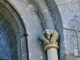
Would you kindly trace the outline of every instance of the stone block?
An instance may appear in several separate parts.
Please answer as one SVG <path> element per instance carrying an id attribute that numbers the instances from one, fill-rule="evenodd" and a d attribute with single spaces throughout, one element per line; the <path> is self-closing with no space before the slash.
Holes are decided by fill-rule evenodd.
<path id="1" fill-rule="evenodd" d="M 80 9 L 80 3 L 79 2 L 77 3 L 69 3 L 69 9 L 75 11 Z"/>
<path id="2" fill-rule="evenodd" d="M 57 5 L 66 4 L 68 3 L 68 0 L 55 0 L 55 1 Z"/>
<path id="3" fill-rule="evenodd" d="M 79 18 L 80 14 L 80 10 L 72 11 L 69 7 L 69 5 L 60 5 L 62 6 L 58 6 L 61 16 L 63 24 L 63 28 L 65 28 L 75 30 L 80 30 L 80 25 L 79 27 L 80 24 L 80 20 L 79 22 L 80 16 Z M 63 14 L 63 12 L 64 12 L 64 13 Z"/>
<path id="4" fill-rule="evenodd" d="M 80 2 L 80 0 L 69 0 L 67 1 L 75 3 L 76 2 Z"/>
<path id="5" fill-rule="evenodd" d="M 76 32 L 75 31 L 67 30 L 63 30 L 64 38 L 65 47 L 66 51 L 66 54 L 74 55 L 74 50 L 76 46 L 77 45 L 73 43 L 76 43 L 73 41 L 77 41 L 76 36 Z"/>
<path id="6" fill-rule="evenodd" d="M 66 55 L 66 60 L 76 60 L 74 56 L 70 55 Z"/>
<path id="7" fill-rule="evenodd" d="M 61 59 L 64 60 L 76 60 L 74 56 L 70 55 L 63 55 L 65 56 Z"/>
<path id="8" fill-rule="evenodd" d="M 79 47 L 78 45 L 79 48 L 79 52 L 80 50 L 80 32 L 77 32 L 77 35 L 78 43 Z"/>
<path id="9" fill-rule="evenodd" d="M 29 3 L 27 0 L 15 0 L 17 1 L 13 0 L 6 0 L 9 2 L 16 8 L 19 10 L 20 10 L 26 7 Z"/>
<path id="10" fill-rule="evenodd" d="M 80 57 L 76 57 L 76 60 L 80 60 Z"/>
<path id="11" fill-rule="evenodd" d="M 23 22 L 25 26 L 27 29 L 27 31 L 28 35 L 33 36 L 38 36 L 38 38 L 41 34 L 43 30 L 42 27 L 42 23 L 37 15 L 37 13 L 32 9 L 27 9 L 22 11 L 21 12 L 21 17 L 23 20 Z"/>
<path id="12" fill-rule="evenodd" d="M 59 5 L 64 5 L 69 3 L 73 3 L 80 2 L 80 0 L 55 0 L 56 4 Z"/>
<path id="13" fill-rule="evenodd" d="M 44 11 L 48 9 L 48 7 L 46 5 L 45 1 L 41 0 L 37 1 L 39 0 L 36 0 L 36 3 L 40 11 L 43 13 L 46 12 Z"/>

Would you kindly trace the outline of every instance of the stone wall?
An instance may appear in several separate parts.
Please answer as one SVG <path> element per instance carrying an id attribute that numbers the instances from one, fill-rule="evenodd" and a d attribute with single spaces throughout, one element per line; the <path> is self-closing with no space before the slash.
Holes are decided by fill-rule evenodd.
<path id="1" fill-rule="evenodd" d="M 18 13 L 22 19 L 23 23 L 24 23 L 25 29 L 28 35 L 27 38 L 28 41 L 29 57 L 30 60 L 47 60 L 46 53 L 47 52 L 44 52 L 43 48 L 44 48 L 42 43 L 39 38 L 44 30 L 44 19 L 46 23 L 50 24 L 48 18 L 47 21 L 44 17 L 45 13 L 41 11 L 45 11 L 44 10 L 40 10 L 40 8 L 38 8 L 38 4 L 42 4 L 42 5 L 41 9 L 43 6 L 44 5 L 44 9 L 46 5 L 47 7 L 47 8 L 49 11 L 48 15 L 46 16 L 51 20 L 50 18 L 52 18 L 53 21 L 50 22 L 53 22 L 55 25 L 55 27 L 58 32 L 60 37 L 59 42 L 59 56 L 60 60 L 80 60 L 79 54 L 80 52 L 80 43 L 79 45 L 80 39 L 79 41 L 80 35 L 80 16 L 79 18 L 80 14 L 80 0 L 45 0 L 46 4 L 45 2 L 45 6 L 44 3 L 43 2 L 39 2 L 42 0 L 36 1 L 38 0 L 31 1 L 33 0 L 28 1 L 30 0 L 7 0 L 15 9 Z M 50 26 L 49 24 L 50 28 L 53 27 L 52 25 Z M 50 12 L 51 16 L 49 14 Z"/>
<path id="2" fill-rule="evenodd" d="M 59 9 L 61 15 L 63 26 L 64 42 L 66 51 L 66 55 L 63 57 L 63 60 L 65 60 L 65 56 L 66 56 L 66 59 L 69 60 L 80 60 L 79 55 L 80 57 L 79 53 L 80 49 L 79 38 L 80 24 L 80 0 L 65 0 L 59 1 L 61 0 L 55 0 L 56 3 Z"/>

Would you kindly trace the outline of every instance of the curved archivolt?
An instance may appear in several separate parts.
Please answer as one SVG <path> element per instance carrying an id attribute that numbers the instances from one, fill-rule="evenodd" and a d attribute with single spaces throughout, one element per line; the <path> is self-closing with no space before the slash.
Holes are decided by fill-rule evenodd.
<path id="1" fill-rule="evenodd" d="M 63 28 L 62 24 L 62 20 L 57 6 L 54 0 L 20 0 L 22 1 L 17 0 L 15 4 L 15 1 L 13 0 L 7 0 L 11 5 L 12 3 L 12 7 L 13 5 L 15 9 L 16 7 L 16 11 L 18 11 L 20 15 L 20 17 L 24 20 L 22 20 L 24 23 L 25 29 L 26 27 L 26 32 L 28 32 L 28 36 L 29 34 L 28 39 L 29 52 L 32 54 L 34 53 L 30 50 L 36 51 L 40 51 L 38 53 L 35 53 L 35 55 L 29 55 L 30 60 L 31 58 L 39 60 L 40 56 L 43 56 L 42 60 L 43 59 L 44 60 L 45 59 L 46 60 L 46 54 L 41 53 L 44 51 L 42 49 L 40 50 L 40 48 L 43 48 L 38 44 L 40 42 L 38 41 L 37 41 L 41 34 L 45 29 L 56 29 L 58 32 L 60 37 L 59 44 L 60 42 L 59 47 L 60 51 L 59 49 L 60 55 L 61 57 L 60 58 L 66 53 L 63 53 L 63 55 L 61 54 L 64 48 L 65 51 L 65 49 L 63 45 L 62 47 L 61 44 L 65 45 L 63 43 L 64 38 L 63 40 L 63 35 L 62 26 Z M 35 47 L 34 44 L 34 43 L 32 44 L 30 43 L 34 42 L 36 42 L 35 43 L 35 45 L 36 43 L 38 47 L 36 49 L 36 45 Z M 35 48 L 33 49 L 32 50 L 33 47 Z M 53 26 L 54 24 L 54 28 Z M 36 57 L 37 55 L 37 59 Z M 21 6 L 18 6 L 19 5 Z"/>

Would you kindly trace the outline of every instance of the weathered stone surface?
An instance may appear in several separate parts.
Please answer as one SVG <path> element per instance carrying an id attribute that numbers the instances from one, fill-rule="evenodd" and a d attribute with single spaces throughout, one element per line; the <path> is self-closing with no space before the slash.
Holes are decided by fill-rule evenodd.
<path id="1" fill-rule="evenodd" d="M 30 36 L 39 36 L 41 34 L 42 30 L 43 30 L 41 26 L 42 26 L 41 23 L 41 22 L 35 12 L 36 11 L 32 11 L 32 9 L 28 10 L 24 10 L 21 12 L 22 16 L 21 16 L 23 19 L 23 24 L 24 22 L 26 29 L 27 27 L 27 32 Z M 37 34 L 38 35 L 36 35 L 36 34 Z"/>
<path id="2" fill-rule="evenodd" d="M 8 0 L 8 2 L 9 2 L 15 7 L 13 8 L 18 8 L 16 9 L 21 10 L 26 7 L 29 3 L 27 0 L 15 0 L 17 1 L 13 0 Z"/>
<path id="3" fill-rule="evenodd" d="M 37 5 L 38 5 L 38 9 L 39 9 L 42 16 L 41 16 L 43 21 L 42 21 L 44 24 L 44 28 L 47 29 L 51 29 L 55 30 L 53 20 L 50 13 L 48 8 L 45 2 L 46 1 L 40 0 L 38 3 L 37 0 L 36 1 Z"/>
<path id="4" fill-rule="evenodd" d="M 44 53 L 44 48 L 43 43 L 37 38 L 39 37 L 34 37 L 28 36 L 28 40 L 29 48 L 29 59 L 32 60 L 47 60 L 46 53 L 45 51 Z"/>
<path id="5" fill-rule="evenodd" d="M 76 43 L 78 39 L 79 49 L 80 52 L 80 46 L 79 41 L 80 43 L 79 39 L 80 40 L 79 34 L 80 36 L 80 32 L 77 32 L 78 37 L 76 37 L 76 30 L 79 31 L 80 31 L 80 0 L 54 0 L 56 3 L 57 4 L 53 3 L 53 0 L 48 0 L 47 3 L 49 4 L 47 4 L 49 8 L 48 8 L 51 12 L 52 14 L 53 12 L 53 21 L 54 19 L 53 23 L 55 23 L 56 30 L 59 32 L 60 36 L 59 47 L 60 45 L 59 51 L 60 53 L 59 54 L 61 59 L 62 57 L 64 58 L 60 60 L 75 60 L 75 57 L 73 57 L 74 53 L 74 49 L 77 48 L 77 42 L 75 45 L 75 41 Z M 13 0 L 8 0 L 14 7 L 15 8 L 19 11 L 17 12 L 20 12 L 20 17 L 21 17 L 24 24 L 26 30 L 28 34 L 28 38 L 29 52 L 30 60 L 40 60 L 38 59 L 43 60 L 47 60 L 45 53 L 43 51 L 43 46 L 41 42 L 38 38 L 39 38 L 43 31 L 43 28 L 42 23 L 37 15 L 34 11 L 36 10 L 31 8 L 29 9 L 31 10 L 27 9 L 29 2 L 28 4 L 27 0 L 15 0 L 17 1 Z M 41 3 L 43 2 L 39 3 L 43 6 L 40 7 L 44 8 L 45 6 Z M 80 60 L 80 58 L 78 57 L 76 57 L 76 60 Z M 47 18 L 51 18 L 47 15 L 49 14 L 46 14 Z M 57 6 L 58 4 L 58 8 L 55 8 L 55 6 Z M 66 56 L 66 54 L 71 54 L 68 56 Z M 41 9 L 44 11 L 45 11 L 46 7 L 45 9 Z M 22 47 L 24 46 L 23 44 Z M 58 10 L 59 8 L 59 12 Z M 66 30 L 63 30 L 64 29 Z M 65 56 L 67 57 L 64 57 Z"/>
<path id="6" fill-rule="evenodd" d="M 80 2 L 80 0 L 65 0 L 59 1 L 61 0 L 55 0 L 56 4 L 59 5 L 64 5 L 70 3 Z"/>
<path id="7" fill-rule="evenodd" d="M 76 60 L 74 56 L 72 55 L 66 55 L 66 60 Z"/>
<path id="8" fill-rule="evenodd" d="M 78 44 L 79 46 L 78 47 L 80 52 L 80 32 L 77 32 L 77 34 Z"/>
<path id="9" fill-rule="evenodd" d="M 63 56 L 64 57 L 60 60 L 75 60 L 75 57 L 72 55 L 67 55 Z"/>
<path id="10" fill-rule="evenodd" d="M 57 6 L 54 0 L 45 0 L 49 10 L 50 10 L 51 13 Z"/>
<path id="11" fill-rule="evenodd" d="M 80 60 L 80 57 L 76 57 L 76 60 Z"/>
<path id="12" fill-rule="evenodd" d="M 42 28 L 41 22 L 33 9 L 28 9 L 30 10 L 24 10 L 20 13 L 22 13 L 22 18 L 24 19 L 24 23 L 27 28 L 27 32 L 28 34 L 27 38 L 28 40 L 29 54 L 29 59 L 32 60 L 46 60 L 47 59 L 43 50 L 41 49 L 42 47 L 41 43 L 39 39 L 41 34 L 42 34 L 43 29 Z"/>
<path id="13" fill-rule="evenodd" d="M 80 3 L 78 2 L 76 3 L 69 3 L 69 9 L 75 11 L 80 9 L 79 4 L 80 6 Z"/>
<path id="14" fill-rule="evenodd" d="M 80 0 L 67 0 L 70 2 L 75 2 L 73 3 L 77 2 L 80 2 Z"/>
<path id="15" fill-rule="evenodd" d="M 63 24 L 63 28 L 65 28 L 75 30 L 80 30 L 80 25 L 79 27 L 80 24 L 80 20 L 79 22 L 80 16 L 79 18 L 80 14 L 80 11 L 79 13 L 80 10 L 75 11 L 71 11 L 73 10 L 69 9 L 69 5 L 60 5 L 62 6 L 58 6 L 62 19 Z M 64 13 L 63 14 L 63 12 L 64 12 Z"/>
<path id="16" fill-rule="evenodd" d="M 75 31 L 67 30 L 62 31 L 64 32 L 64 40 L 65 44 L 66 54 L 69 54 L 74 55 L 74 50 L 75 46 L 74 41 L 78 40 L 76 38 L 76 32 Z"/>
<path id="17" fill-rule="evenodd" d="M 55 1 L 57 5 L 66 4 L 68 3 L 68 0 L 55 0 Z"/>

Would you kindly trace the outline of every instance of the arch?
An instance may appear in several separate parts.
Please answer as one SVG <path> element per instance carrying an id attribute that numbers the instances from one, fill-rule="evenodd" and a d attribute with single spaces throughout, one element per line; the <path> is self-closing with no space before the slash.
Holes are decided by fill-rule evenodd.
<path id="1" fill-rule="evenodd" d="M 34 1 L 33 2 L 31 1 L 31 3 L 33 3 L 33 5 L 35 5 L 37 8 L 38 9 L 38 15 L 41 20 L 43 24 L 43 27 L 45 25 L 45 22 L 47 22 L 47 24 L 46 25 L 48 25 L 49 26 L 50 25 L 51 26 L 51 28 L 49 27 L 47 27 L 51 29 L 52 28 L 53 29 L 53 25 L 50 25 L 51 23 L 49 21 L 51 21 L 52 23 L 54 23 L 55 28 L 59 34 L 59 41 L 58 42 L 59 43 L 59 50 L 58 51 L 59 52 L 59 58 L 60 60 L 63 60 L 63 57 L 66 55 L 65 45 L 64 45 L 64 35 L 63 35 L 63 22 L 62 22 L 62 18 L 58 6 L 54 0 L 46 0 L 42 2 L 39 2 L 42 1 L 42 0 L 39 1 L 36 0 Z M 44 10 L 45 10 L 45 8 L 48 8 L 50 14 L 52 14 L 50 15 L 46 13 L 44 14 Z M 44 20 L 47 16 L 49 19 L 52 18 L 53 21 L 49 20 L 46 19 L 46 20 Z M 45 14 L 47 14 L 46 17 L 44 17 L 45 16 Z M 40 4 L 44 6 L 40 6 Z M 48 16 L 50 16 L 49 18 Z M 45 3 L 46 2 L 46 3 Z M 45 3 L 45 4 L 44 3 Z M 43 9 L 42 8 L 43 8 Z M 42 9 L 42 10 L 41 9 Z M 66 59 L 66 58 L 65 59 Z"/>
<path id="2" fill-rule="evenodd" d="M 42 42 L 38 41 L 40 39 L 38 39 L 43 31 L 45 29 L 43 28 L 44 22 L 43 23 L 44 18 L 43 20 L 41 13 L 43 12 L 40 12 L 40 8 L 37 10 L 38 7 L 37 4 L 33 4 L 36 2 L 33 2 L 37 0 L 34 0 L 32 3 L 32 0 L 28 1 L 28 0 L 23 1 L 23 0 L 19 2 L 18 0 L 17 0 L 15 4 L 14 0 L 7 0 L 16 10 L 22 19 L 23 23 L 25 27 L 25 29 L 29 36 L 28 37 L 29 52 L 30 53 L 31 53 L 35 52 L 36 50 L 38 51 L 40 52 L 35 53 L 34 57 L 33 55 L 29 55 L 30 60 L 31 59 L 34 58 L 32 59 L 37 59 L 35 55 L 37 55 L 38 59 L 40 59 L 39 56 L 43 56 L 42 60 L 43 59 L 44 60 L 46 56 L 42 55 L 44 54 L 43 51 L 42 49 L 41 51 L 42 47 L 42 45 L 41 47 L 39 43 L 40 43 Z M 55 1 L 53 0 L 45 0 L 46 4 L 46 5 L 48 8 L 51 15 L 50 17 L 53 18 L 53 21 L 52 21 L 55 25 L 56 30 L 57 30 L 60 35 L 59 46 L 60 46 L 59 50 L 59 54 L 61 55 L 59 55 L 61 60 L 62 60 L 62 58 L 65 54 L 65 47 L 63 46 L 64 44 L 63 29 L 63 25 L 60 13 L 59 9 Z M 29 4 L 31 4 L 35 6 L 36 7 L 32 7 L 28 9 L 27 9 Z M 38 47 L 37 48 L 37 50 L 35 45 L 34 47 L 34 44 L 37 44 Z M 45 21 L 46 22 L 49 24 L 51 24 L 49 22 Z M 33 42 L 32 46 L 31 43 L 31 42 Z M 37 25 L 37 26 L 34 25 L 38 24 Z M 32 49 L 33 51 L 33 52 L 31 51 Z M 20 5 L 21 7 L 18 6 Z M 28 22 L 27 24 L 25 23 Z M 41 52 L 40 54 L 38 53 Z M 19 4 L 21 3 L 21 5 Z M 32 16 L 33 15 L 35 16 Z M 33 48 L 30 48 L 31 47 Z"/>
<path id="3" fill-rule="evenodd" d="M 24 27 L 23 23 L 22 23 L 21 19 L 15 10 L 9 3 L 4 0 L 0 0 L 0 13 L 4 16 L 6 20 L 10 25 L 12 29 L 10 32 L 10 30 L 7 32 L 6 32 L 8 36 L 9 32 L 12 36 L 14 34 L 12 34 L 14 31 L 15 39 L 10 42 L 10 46 L 12 47 L 12 46 L 16 47 L 16 51 L 15 54 L 17 51 L 17 56 L 18 54 L 17 59 L 15 59 L 12 60 L 17 60 L 18 59 L 21 60 L 26 60 L 27 58 L 27 51 L 26 46 L 27 48 L 26 43 L 26 39 L 24 35 L 26 33 Z M 10 36 L 7 37 L 10 39 Z M 15 58 L 14 56 L 13 58 Z M 12 32 L 12 30 L 13 30 L 13 31 Z M 13 45 L 13 43 L 14 43 L 14 44 Z M 23 43 L 24 43 L 24 44 L 23 45 Z M 13 47 L 13 49 L 14 49 L 14 48 Z"/>
<path id="4" fill-rule="evenodd" d="M 43 12 L 44 10 L 42 11 L 41 9 L 42 9 L 41 6 L 39 6 L 39 2 L 36 3 L 36 5 L 38 5 L 37 7 L 38 7 L 38 11 L 40 13 L 41 17 L 42 20 L 44 20 L 46 17 L 51 18 L 53 19 L 53 21 L 50 20 L 48 20 L 51 21 L 52 23 L 54 23 L 55 28 L 59 34 L 59 40 L 58 43 L 59 43 L 59 49 L 58 52 L 59 52 L 59 58 L 60 60 L 63 60 L 64 58 L 63 58 L 66 55 L 65 45 L 64 45 L 64 35 L 63 35 L 63 22 L 62 22 L 62 18 L 58 6 L 54 0 L 45 0 L 44 3 L 40 2 L 40 4 L 42 4 L 43 6 L 42 7 L 44 7 L 45 10 L 45 6 L 47 6 L 48 7 L 49 12 L 51 14 L 50 17 L 48 17 L 50 15 L 46 13 L 44 14 Z M 46 20 L 45 21 L 42 21 L 43 25 L 45 24 L 45 21 L 47 22 L 47 25 L 49 25 L 53 27 L 53 25 L 50 25 L 51 23 Z M 47 14 L 47 16 L 44 18 L 43 15 L 45 16 L 45 14 Z M 44 6 L 44 3 L 46 2 L 45 6 Z M 66 60 L 66 57 L 65 57 L 65 60 Z M 36 1 L 36 0 L 35 0 Z M 35 4 L 34 4 L 35 5 Z M 41 10 L 41 11 L 40 10 Z"/>

